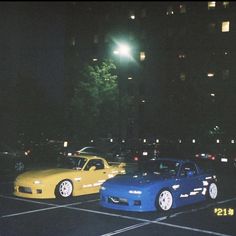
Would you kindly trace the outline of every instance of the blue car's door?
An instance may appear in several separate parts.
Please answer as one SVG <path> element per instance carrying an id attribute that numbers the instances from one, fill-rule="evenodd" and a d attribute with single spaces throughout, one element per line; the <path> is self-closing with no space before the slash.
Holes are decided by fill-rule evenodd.
<path id="1" fill-rule="evenodd" d="M 176 183 L 178 188 L 176 192 L 176 204 L 179 206 L 193 203 L 202 200 L 203 196 L 202 193 L 203 189 L 202 186 L 202 182 L 199 175 L 196 167 L 194 163 L 192 162 L 186 162 L 181 166 L 178 178 Z"/>

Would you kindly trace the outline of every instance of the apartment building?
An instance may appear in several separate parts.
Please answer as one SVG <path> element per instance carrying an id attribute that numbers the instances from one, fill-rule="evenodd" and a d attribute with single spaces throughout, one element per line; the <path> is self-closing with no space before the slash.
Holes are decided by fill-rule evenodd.
<path id="1" fill-rule="evenodd" d="M 222 133 L 228 136 L 233 136 L 236 130 L 235 116 L 236 112 L 236 95 L 235 91 L 236 81 L 236 73 L 234 63 L 236 55 L 234 39 L 236 35 L 236 3 L 227 1 L 171 2 L 124 2 L 111 1 L 107 2 L 68 2 L 66 12 L 66 49 L 65 53 L 67 94 L 70 95 L 76 75 L 85 63 L 96 63 L 106 58 L 112 59 L 118 64 L 118 71 L 122 91 L 126 94 L 133 97 L 133 104 L 128 113 L 123 116 L 123 136 L 134 135 L 138 137 L 156 136 L 179 137 L 195 137 L 212 133 Z M 117 58 L 113 51 L 119 42 L 125 42 L 131 49 L 133 60 L 122 64 L 122 58 Z"/>

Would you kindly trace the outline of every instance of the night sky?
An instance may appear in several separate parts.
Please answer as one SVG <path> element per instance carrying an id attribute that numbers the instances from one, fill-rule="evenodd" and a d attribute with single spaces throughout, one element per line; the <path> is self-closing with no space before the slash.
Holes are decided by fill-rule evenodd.
<path id="1" fill-rule="evenodd" d="M 15 80 L 19 74 L 27 75 L 38 81 L 42 85 L 50 99 L 55 100 L 60 102 L 63 97 L 64 62 L 64 33 L 65 29 L 64 22 L 64 10 L 63 3 L 57 2 L 0 2 L 0 56 L 1 60 L 0 69 L 0 78 L 1 86 L 4 86 L 3 81 Z"/>

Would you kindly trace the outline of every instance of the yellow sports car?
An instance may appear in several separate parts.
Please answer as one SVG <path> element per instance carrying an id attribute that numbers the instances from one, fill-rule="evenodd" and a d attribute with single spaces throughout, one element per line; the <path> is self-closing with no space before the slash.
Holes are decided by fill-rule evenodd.
<path id="1" fill-rule="evenodd" d="M 28 171 L 18 176 L 17 177 L 14 184 L 14 195 L 19 197 L 30 198 L 38 198 L 42 199 L 55 198 L 57 197 L 62 198 L 66 198 L 72 196 L 77 196 L 86 194 L 90 194 L 99 192 L 100 185 L 108 179 L 113 177 L 118 174 L 125 174 L 125 164 L 121 163 L 118 165 L 111 165 L 103 158 L 95 156 L 72 156 L 66 158 L 59 164 L 57 168 L 52 169 L 38 170 L 34 170 Z"/>

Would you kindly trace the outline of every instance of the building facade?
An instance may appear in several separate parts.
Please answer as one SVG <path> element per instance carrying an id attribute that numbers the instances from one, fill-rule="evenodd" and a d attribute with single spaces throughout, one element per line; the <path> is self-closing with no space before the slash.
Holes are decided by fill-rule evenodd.
<path id="1" fill-rule="evenodd" d="M 225 134 L 232 137 L 236 130 L 236 123 L 234 118 L 236 114 L 236 95 L 235 91 L 236 81 L 236 73 L 234 64 L 236 52 L 234 40 L 236 35 L 236 3 L 227 1 L 193 2 L 115 2 L 69 2 L 66 6 L 66 22 L 65 81 L 67 97 L 71 95 L 76 76 L 86 63 L 94 64 L 105 59 L 113 59 L 117 65 L 121 92 L 133 98 L 133 103 L 128 112 L 122 115 L 122 136 L 149 137 L 165 136 L 170 137 L 184 137 L 188 138 L 211 134 Z M 123 63 L 121 58 L 116 58 L 113 52 L 117 42 L 126 42 L 132 49 L 132 61 Z"/>

